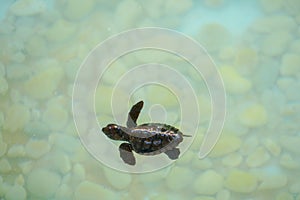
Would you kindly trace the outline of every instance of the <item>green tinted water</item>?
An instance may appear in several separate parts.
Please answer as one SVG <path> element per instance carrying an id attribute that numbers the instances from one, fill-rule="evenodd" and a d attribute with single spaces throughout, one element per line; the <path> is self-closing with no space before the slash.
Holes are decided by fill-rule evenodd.
<path id="1" fill-rule="evenodd" d="M 158 0 L 148 2 L 133 0 L 116 1 L 88 0 L 84 2 L 77 0 L 52 1 L 32 0 L 19 0 L 1 5 L 0 47 L 0 199 L 196 199 L 202 200 L 257 199 L 300 199 L 300 149 L 299 121 L 300 105 L 300 63 L 299 0 L 280 1 L 260 0 L 256 1 L 212 0 L 199 1 L 186 0 L 177 2 Z M 100 77 L 95 76 L 98 68 L 106 69 L 95 90 L 85 87 L 80 90 L 90 89 L 90 93 L 78 100 L 86 102 L 90 107 L 85 109 L 89 115 L 79 117 L 82 129 L 76 129 L 72 107 L 78 101 L 71 101 L 76 75 L 82 63 L 92 49 L 107 38 L 126 30 L 145 27 L 160 27 L 176 30 L 194 39 L 204 47 L 214 62 L 223 80 L 226 94 L 226 118 L 221 137 L 211 153 L 203 159 L 199 159 L 199 151 L 214 109 L 206 79 L 186 60 L 169 52 L 153 49 L 141 49 L 118 57 L 108 66 L 102 66 L 100 61 L 96 59 L 91 72 L 86 73 L 81 81 L 87 84 Z M 171 164 L 165 155 L 156 156 L 160 161 L 171 165 L 150 173 L 125 173 L 112 169 L 96 159 L 90 149 L 106 149 L 98 154 L 120 168 L 133 171 L 120 160 L 118 153 L 118 142 L 113 144 L 101 134 L 100 128 L 108 123 L 117 123 L 125 125 L 127 113 L 131 106 L 140 99 L 144 100 L 145 106 L 138 121 L 142 123 L 151 121 L 168 123 L 193 136 L 193 140 L 185 139 L 179 146 L 182 150 L 181 157 Z M 160 165 L 152 165 L 148 157 L 136 155 L 137 163 L 149 171 Z M 114 51 L 132 43 L 121 39 L 116 47 L 107 47 L 108 55 L 115 55 Z M 99 135 L 92 135 L 91 116 L 99 122 Z M 164 64 L 154 72 L 149 63 L 159 63 Z M 88 149 L 84 147 L 85 142 L 80 141 L 80 133 L 87 138 Z M 179 49 L 184 48 L 184 44 L 173 44 Z M 141 64 L 141 71 L 131 71 Z M 168 37 L 161 43 L 168 44 Z M 184 110 L 191 115 L 185 116 Z M 146 82 L 150 76 L 152 82 Z M 115 149 L 108 148 L 112 144 Z"/>

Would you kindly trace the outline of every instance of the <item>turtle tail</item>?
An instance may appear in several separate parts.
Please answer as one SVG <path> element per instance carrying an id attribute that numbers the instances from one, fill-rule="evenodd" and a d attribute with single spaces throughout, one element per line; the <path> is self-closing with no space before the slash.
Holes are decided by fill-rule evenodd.
<path id="1" fill-rule="evenodd" d="M 182 134 L 183 137 L 192 137 L 192 135 L 188 135 Z"/>

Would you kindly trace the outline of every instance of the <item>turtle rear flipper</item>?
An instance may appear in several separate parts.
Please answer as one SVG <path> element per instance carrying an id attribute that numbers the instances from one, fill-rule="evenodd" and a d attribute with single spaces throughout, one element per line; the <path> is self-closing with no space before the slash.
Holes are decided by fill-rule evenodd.
<path id="1" fill-rule="evenodd" d="M 169 150 L 165 152 L 164 152 L 170 159 L 174 160 L 178 158 L 180 153 L 180 150 L 178 148 L 174 148 L 170 150 Z"/>
<path id="2" fill-rule="evenodd" d="M 127 143 L 122 143 L 119 147 L 120 156 L 125 163 L 131 165 L 135 165 L 136 162 L 135 159 L 134 155 L 132 151 L 133 149 L 131 144 Z"/>
<path id="3" fill-rule="evenodd" d="M 142 101 L 139 102 L 132 106 L 132 107 L 128 115 L 127 123 L 127 127 L 130 128 L 135 127 L 137 126 L 136 122 L 141 110 L 143 107 L 144 102 Z"/>

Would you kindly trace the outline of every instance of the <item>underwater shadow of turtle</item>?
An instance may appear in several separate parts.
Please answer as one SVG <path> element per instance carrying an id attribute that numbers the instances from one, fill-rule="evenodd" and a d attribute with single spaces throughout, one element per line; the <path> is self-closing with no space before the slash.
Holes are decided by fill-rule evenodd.
<path id="1" fill-rule="evenodd" d="M 177 147 L 179 143 L 183 141 L 183 137 L 192 137 L 189 135 L 185 135 L 175 127 L 166 124 L 158 123 L 147 123 L 139 125 L 138 126 L 136 122 L 145 102 L 141 101 L 133 105 L 128 115 L 127 122 L 125 127 L 115 124 L 109 124 L 105 127 L 102 128 L 102 130 L 107 137 L 113 140 L 126 141 L 119 146 L 119 151 L 121 159 L 127 164 L 131 165 L 135 165 L 136 161 L 134 156 L 133 151 L 139 154 L 144 155 L 156 155 L 161 153 L 165 153 L 170 159 L 174 160 L 179 157 L 180 151 Z"/>

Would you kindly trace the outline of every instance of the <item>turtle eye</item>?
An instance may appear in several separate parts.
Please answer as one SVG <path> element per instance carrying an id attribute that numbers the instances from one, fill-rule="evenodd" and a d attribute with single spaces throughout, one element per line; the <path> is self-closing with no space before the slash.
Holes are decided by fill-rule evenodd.
<path id="1" fill-rule="evenodd" d="M 108 124 L 107 126 L 109 130 L 115 129 L 119 127 L 115 124 Z"/>

